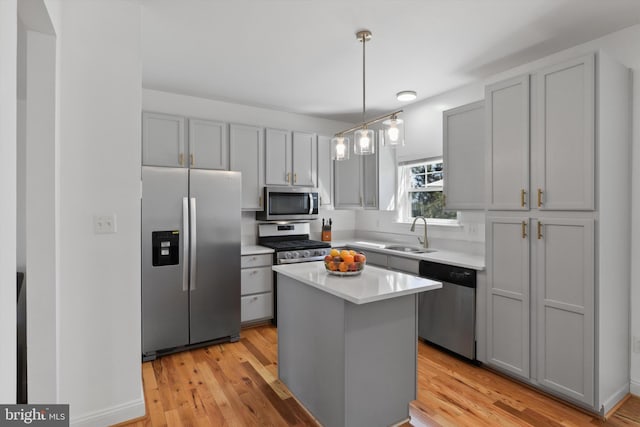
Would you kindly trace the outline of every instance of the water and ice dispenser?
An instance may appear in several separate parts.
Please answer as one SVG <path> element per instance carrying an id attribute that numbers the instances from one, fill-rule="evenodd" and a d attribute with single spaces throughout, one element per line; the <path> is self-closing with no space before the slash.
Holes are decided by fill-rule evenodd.
<path id="1" fill-rule="evenodd" d="M 152 232 L 152 266 L 158 266 L 175 265 L 179 264 L 179 243 L 180 231 L 173 230 L 171 231 L 156 231 Z"/>

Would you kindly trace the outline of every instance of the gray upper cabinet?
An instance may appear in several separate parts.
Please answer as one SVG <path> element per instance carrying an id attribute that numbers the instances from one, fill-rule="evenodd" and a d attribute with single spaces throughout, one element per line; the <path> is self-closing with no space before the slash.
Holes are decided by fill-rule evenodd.
<path id="1" fill-rule="evenodd" d="M 364 155 L 356 155 L 352 153 L 348 161 L 334 161 L 334 207 L 339 208 L 356 208 L 390 210 L 394 210 L 397 185 L 396 172 L 397 167 L 395 149 L 391 147 L 382 145 L 376 137 L 376 154 Z"/>
<path id="2" fill-rule="evenodd" d="M 291 137 L 291 132 L 286 130 L 270 129 L 266 129 L 265 133 L 266 171 L 265 181 L 266 185 L 291 185 L 293 178 L 291 171 L 292 156 Z"/>
<path id="3" fill-rule="evenodd" d="M 231 124 L 229 132 L 230 136 L 230 169 L 234 171 L 238 171 L 242 173 L 242 209 L 249 211 L 263 210 L 263 199 L 262 189 L 264 186 L 264 132 L 263 128 L 252 126 Z"/>
<path id="4" fill-rule="evenodd" d="M 336 208 L 357 208 L 362 207 L 362 195 L 361 191 L 362 179 L 362 161 L 361 156 L 351 154 L 349 160 L 334 161 L 335 180 L 334 181 L 334 204 Z"/>
<path id="5" fill-rule="evenodd" d="M 293 185 L 300 186 L 313 187 L 317 187 L 317 139 L 315 133 L 297 132 L 293 131 L 293 160 L 292 164 L 293 180 Z"/>
<path id="6" fill-rule="evenodd" d="M 488 217 L 486 223 L 487 267 L 488 281 L 486 337 L 487 362 L 523 379 L 530 378 L 530 294 L 529 219 Z"/>
<path id="7" fill-rule="evenodd" d="M 187 149 L 185 141 L 185 121 L 184 117 L 170 115 L 166 114 L 143 112 L 142 117 L 142 164 L 149 166 L 187 167 Z"/>
<path id="8" fill-rule="evenodd" d="M 333 162 L 331 158 L 331 137 L 319 135 L 317 139 L 317 158 L 318 180 L 319 202 L 320 206 L 328 206 L 332 205 L 333 171 Z"/>
<path id="9" fill-rule="evenodd" d="M 194 119 L 189 119 L 189 164 L 191 168 L 225 170 L 229 170 L 229 143 L 227 130 L 228 126 L 226 123 L 206 120 Z"/>
<path id="10" fill-rule="evenodd" d="M 539 384 L 547 389 L 561 393 L 590 406 L 594 404 L 594 342 L 595 336 L 594 301 L 595 269 L 593 263 L 595 254 L 594 241 L 594 221 L 590 219 L 568 219 L 547 218 L 536 221 L 536 230 L 532 239 L 536 254 L 536 288 L 537 358 L 537 379 Z"/>
<path id="11" fill-rule="evenodd" d="M 444 191 L 447 209 L 460 210 L 481 210 L 485 208 L 485 166 L 484 157 L 485 153 L 484 132 L 485 124 L 484 101 L 479 101 L 443 112 L 443 149 L 444 175 Z"/>
<path id="12" fill-rule="evenodd" d="M 493 210 L 529 210 L 529 154 L 530 150 L 529 83 L 529 74 L 487 86 L 485 92 L 485 102 L 487 113 L 486 145 L 487 169 L 488 209 Z"/>
<path id="13" fill-rule="evenodd" d="M 592 54 L 543 69 L 534 74 L 535 83 L 537 87 L 537 112 L 536 125 L 533 130 L 537 161 L 537 181 L 534 187 L 537 208 L 544 210 L 595 210 L 595 204 L 595 71 L 595 62 Z"/>

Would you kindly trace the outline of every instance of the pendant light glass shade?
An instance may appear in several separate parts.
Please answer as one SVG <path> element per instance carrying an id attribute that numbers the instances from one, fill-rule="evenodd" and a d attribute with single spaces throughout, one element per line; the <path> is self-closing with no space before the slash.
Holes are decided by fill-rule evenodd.
<path id="1" fill-rule="evenodd" d="M 404 127 L 403 120 L 393 116 L 390 119 L 383 121 L 384 129 L 384 135 L 383 144 L 386 146 L 404 146 Z"/>
<path id="2" fill-rule="evenodd" d="M 332 160 L 341 161 L 349 159 L 350 155 L 350 141 L 348 137 L 340 136 L 336 136 L 331 139 Z"/>
<path id="3" fill-rule="evenodd" d="M 375 141 L 374 137 L 375 133 L 373 130 L 364 128 L 354 131 L 354 153 L 360 155 L 367 155 L 375 153 Z"/>

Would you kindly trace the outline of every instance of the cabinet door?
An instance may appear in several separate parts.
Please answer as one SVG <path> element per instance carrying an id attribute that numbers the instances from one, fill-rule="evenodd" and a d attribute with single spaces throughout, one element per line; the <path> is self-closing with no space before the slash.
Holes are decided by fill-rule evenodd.
<path id="1" fill-rule="evenodd" d="M 333 163 L 331 159 L 331 137 L 323 136 L 318 136 L 317 146 L 318 180 L 319 202 L 320 206 L 329 206 L 332 204 L 333 170 Z"/>
<path id="2" fill-rule="evenodd" d="M 290 132 L 285 130 L 266 129 L 265 149 L 266 155 L 266 175 L 265 179 L 266 185 L 290 185 L 292 181 L 291 166 L 292 158 Z"/>
<path id="3" fill-rule="evenodd" d="M 151 113 L 145 112 L 142 116 L 142 164 L 149 166 L 159 166 L 182 167 L 186 165 L 185 128 L 185 119 L 182 117 L 156 113 Z"/>
<path id="4" fill-rule="evenodd" d="M 536 236 L 533 236 L 537 253 L 536 261 L 537 335 L 537 367 L 538 383 L 545 387 L 592 406 L 594 402 L 594 333 L 594 220 L 546 219 L 536 222 Z"/>
<path id="5" fill-rule="evenodd" d="M 530 297 L 529 274 L 530 265 L 529 256 L 529 218 L 487 218 L 486 246 L 488 284 L 487 307 L 487 363 L 520 377 L 529 379 L 530 371 Z"/>
<path id="6" fill-rule="evenodd" d="M 378 160 L 378 175 L 377 180 L 378 190 L 378 195 L 377 206 L 379 210 L 383 210 L 392 211 L 396 209 L 397 173 L 396 148 L 391 146 L 379 144 L 377 152 Z"/>
<path id="7" fill-rule="evenodd" d="M 362 178 L 361 173 L 361 156 L 352 154 L 348 160 L 334 161 L 334 171 L 335 175 L 334 186 L 334 206 L 337 208 L 348 208 L 361 207 L 362 203 L 361 182 Z"/>
<path id="8" fill-rule="evenodd" d="M 192 168 L 224 170 L 228 170 L 229 166 L 228 157 L 228 149 L 229 143 L 227 135 L 227 123 L 193 119 L 189 119 L 189 150 L 190 156 L 189 163 Z"/>
<path id="9" fill-rule="evenodd" d="M 316 178 L 317 172 L 317 157 L 316 134 L 299 132 L 293 132 L 293 142 L 292 146 L 293 154 L 293 163 L 292 167 L 293 173 L 293 184 L 298 186 L 317 187 L 317 182 Z"/>
<path id="10" fill-rule="evenodd" d="M 590 55 L 544 69 L 535 74 L 538 98 L 537 102 L 536 139 L 537 169 L 536 202 L 539 209 L 558 210 L 594 210 L 595 156 L 595 71 L 594 55 Z"/>
<path id="11" fill-rule="evenodd" d="M 262 210 L 263 204 L 262 195 L 264 183 L 264 148 L 263 129 L 258 127 L 242 125 L 230 124 L 230 169 L 234 171 L 240 171 L 242 174 L 242 210 Z"/>
<path id="12" fill-rule="evenodd" d="M 377 141 L 375 141 L 376 147 L 375 154 L 365 155 L 362 156 L 362 186 L 361 184 L 363 199 L 362 203 L 364 208 L 375 209 L 378 205 L 378 163 L 379 149 Z"/>
<path id="13" fill-rule="evenodd" d="M 529 145 L 530 138 L 529 97 L 529 75 L 525 75 L 486 87 L 485 95 L 485 104 L 487 112 L 487 173 L 488 209 L 493 210 L 529 210 Z"/>
<path id="14" fill-rule="evenodd" d="M 444 173 L 444 193 L 446 197 L 446 208 L 463 210 L 474 209 L 485 209 L 485 167 L 484 160 L 485 156 L 484 131 L 485 126 L 484 101 L 480 101 L 443 112 L 443 151 Z"/>

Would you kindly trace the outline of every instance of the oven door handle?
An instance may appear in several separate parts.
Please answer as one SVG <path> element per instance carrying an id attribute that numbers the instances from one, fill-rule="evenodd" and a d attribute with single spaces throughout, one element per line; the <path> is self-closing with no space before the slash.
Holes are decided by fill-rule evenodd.
<path id="1" fill-rule="evenodd" d="M 314 205 L 313 200 L 313 196 L 311 192 L 308 193 L 310 208 L 308 214 L 309 212 L 309 215 L 313 214 Z"/>

